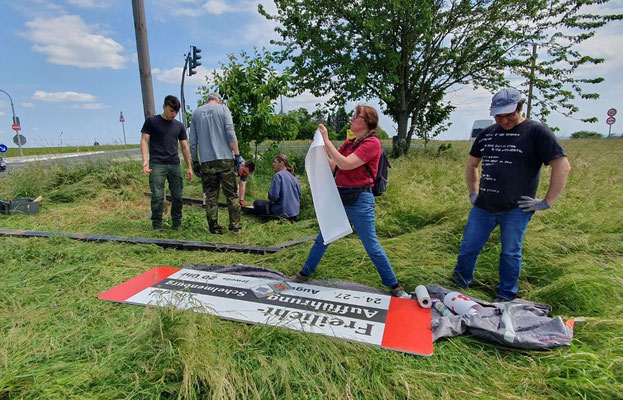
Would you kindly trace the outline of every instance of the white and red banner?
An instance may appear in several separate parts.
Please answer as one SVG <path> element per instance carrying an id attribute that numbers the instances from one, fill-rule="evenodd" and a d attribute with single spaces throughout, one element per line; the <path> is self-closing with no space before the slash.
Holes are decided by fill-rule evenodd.
<path id="1" fill-rule="evenodd" d="M 431 323 L 431 309 L 422 308 L 416 300 L 399 298 L 383 295 L 304 284 L 288 283 L 266 279 L 170 267 L 157 267 L 99 295 L 100 299 L 132 304 L 163 307 L 172 306 L 179 309 L 212 314 L 229 320 L 278 326 L 301 331 L 335 337 L 351 341 L 365 343 L 403 352 L 422 355 L 433 355 L 433 345 Z"/>

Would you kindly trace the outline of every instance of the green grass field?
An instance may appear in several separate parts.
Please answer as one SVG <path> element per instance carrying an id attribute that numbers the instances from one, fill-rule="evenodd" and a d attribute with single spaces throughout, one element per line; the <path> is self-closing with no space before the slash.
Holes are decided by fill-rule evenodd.
<path id="1" fill-rule="evenodd" d="M 189 312 L 124 305 L 98 300 L 96 295 L 158 265 L 180 267 L 186 263 L 259 265 L 291 274 L 301 267 L 311 246 L 311 241 L 272 255 L 175 251 L 149 245 L 89 244 L 60 238 L 46 239 L 0 238 L 0 399 L 42 398 L 109 399 L 195 398 L 428 399 L 619 399 L 623 390 L 623 174 L 620 167 L 623 140 L 572 140 L 563 142 L 573 168 L 565 191 L 552 209 L 534 215 L 526 236 L 519 297 L 552 305 L 554 315 L 586 318 L 584 323 L 576 324 L 573 346 L 542 352 L 512 350 L 485 343 L 467 335 L 436 343 L 433 357 L 419 357 L 283 329 L 238 323 Z M 40 214 L 33 216 L 0 216 L 0 228 L 155 237 L 268 245 L 317 233 L 317 228 L 306 178 L 300 177 L 304 192 L 300 222 L 291 224 L 275 221 L 262 224 L 244 214 L 242 234 L 209 235 L 203 209 L 195 206 L 184 207 L 184 230 L 150 231 L 149 206 L 147 177 L 141 173 L 138 161 L 26 170 L 0 178 L 0 198 L 44 196 Z M 389 189 L 377 202 L 377 230 L 399 279 L 409 291 L 419 284 L 449 285 L 469 207 L 463 175 L 468 143 L 455 141 L 451 150 L 437 154 L 438 143 L 432 142 L 427 151 L 418 146 L 407 157 L 392 161 Z M 357 236 L 351 235 L 330 246 L 314 277 L 345 279 L 376 287 L 383 287 Z M 480 257 L 473 286 L 464 292 L 488 300 L 495 296 L 499 243 L 496 230 Z M 265 197 L 271 178 L 270 155 L 258 164 L 258 172 L 249 180 L 247 200 Z M 185 197 L 199 197 L 201 189 L 198 179 L 185 186 Z M 544 194 L 550 171 L 544 168 L 540 193 Z M 227 226 L 226 211 L 220 211 L 221 225 Z M 301 166 L 302 155 L 293 158 Z"/>
<path id="2" fill-rule="evenodd" d="M 22 150 L 24 156 L 32 156 L 54 154 L 74 153 L 98 151 L 117 150 L 122 150 L 128 148 L 138 148 L 139 144 L 130 144 L 126 146 L 122 145 L 112 145 L 90 146 L 76 146 L 54 147 L 24 147 Z M 1 154 L 2 156 L 11 157 L 20 157 L 19 148 L 12 146 L 5 154 Z"/>

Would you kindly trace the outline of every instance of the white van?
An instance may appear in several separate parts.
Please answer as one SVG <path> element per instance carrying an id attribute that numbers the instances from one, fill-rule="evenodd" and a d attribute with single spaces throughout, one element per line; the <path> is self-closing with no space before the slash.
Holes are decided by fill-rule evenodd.
<path id="1" fill-rule="evenodd" d="M 470 136 L 470 146 L 472 145 L 478 135 L 486 128 L 494 123 L 494 121 L 489 119 L 485 120 L 476 120 L 473 125 Z"/>

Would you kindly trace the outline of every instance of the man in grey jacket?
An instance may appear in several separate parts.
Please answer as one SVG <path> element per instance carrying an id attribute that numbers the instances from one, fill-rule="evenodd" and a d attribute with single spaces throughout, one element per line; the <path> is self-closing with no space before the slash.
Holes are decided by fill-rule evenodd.
<path id="1" fill-rule="evenodd" d="M 242 162 L 234 129 L 231 113 L 226 105 L 222 104 L 221 97 L 216 93 L 210 93 L 206 104 L 198 108 L 193 112 L 190 130 L 190 147 L 192 160 L 195 168 L 199 168 L 202 176 L 203 190 L 206 195 L 206 215 L 210 233 L 222 234 L 222 229 L 218 223 L 218 202 L 219 186 L 221 185 L 226 199 L 229 216 L 229 229 L 233 232 L 237 232 L 241 229 L 240 218 L 241 211 L 237 192 L 235 168 L 236 163 Z"/>

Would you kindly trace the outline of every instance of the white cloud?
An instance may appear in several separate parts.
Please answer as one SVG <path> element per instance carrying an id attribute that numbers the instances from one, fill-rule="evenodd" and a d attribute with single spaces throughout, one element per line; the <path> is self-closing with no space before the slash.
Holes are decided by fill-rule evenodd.
<path id="1" fill-rule="evenodd" d="M 109 106 L 99 103 L 88 103 L 84 104 L 74 104 L 69 107 L 73 109 L 90 110 L 98 110 L 108 108 Z"/>
<path id="2" fill-rule="evenodd" d="M 109 6 L 110 5 L 106 2 L 90 0 L 67 0 L 65 1 L 71 5 L 84 8 L 105 8 Z"/>
<path id="3" fill-rule="evenodd" d="M 174 67 L 166 70 L 155 68 L 152 69 L 152 73 L 156 79 L 156 80 L 161 82 L 180 85 L 183 67 Z M 196 69 L 197 73 L 191 77 L 185 76 L 185 83 L 200 86 L 206 84 L 205 76 L 212 77 L 214 70 L 209 70 L 201 66 Z"/>
<path id="4" fill-rule="evenodd" d="M 279 25 L 273 21 L 268 20 L 262 17 L 262 19 L 258 19 L 254 22 L 250 23 L 244 27 L 241 39 L 243 43 L 253 43 L 261 45 L 265 47 L 270 47 L 270 40 L 277 40 L 281 38 L 274 28 Z"/>
<path id="5" fill-rule="evenodd" d="M 207 12 L 211 14 L 219 15 L 225 12 L 234 12 L 238 10 L 231 6 L 227 4 L 222 0 L 209 0 L 204 4 L 202 8 Z"/>
<path id="6" fill-rule="evenodd" d="M 80 93 L 71 91 L 61 92 L 47 92 L 39 90 L 33 94 L 33 99 L 42 101 L 47 102 L 94 102 L 97 98 L 93 95 L 84 93 Z"/>
<path id="7" fill-rule="evenodd" d="M 2 116 L 7 115 L 2 111 L 0 111 L 0 116 Z"/>
<path id="8" fill-rule="evenodd" d="M 39 18 L 26 22 L 29 31 L 25 34 L 27 38 L 35 43 L 32 49 L 47 55 L 47 61 L 54 64 L 75 66 L 81 68 L 101 68 L 122 69 L 128 59 L 121 54 L 124 50 L 123 46 L 112 39 L 93 33 L 96 27 L 87 25 L 79 15 L 65 15 L 55 18 Z"/>
<path id="9" fill-rule="evenodd" d="M 33 103 L 27 102 L 23 102 L 22 101 L 21 106 L 27 108 L 31 108 L 35 107 L 35 104 Z"/>
<path id="10" fill-rule="evenodd" d="M 482 111 L 488 113 L 489 108 L 492 95 L 489 91 L 483 88 L 474 89 L 470 84 L 457 90 L 446 93 L 444 100 L 456 106 L 456 111 L 465 111 L 470 112 L 474 111 L 478 112 Z"/>
<path id="11" fill-rule="evenodd" d="M 306 91 L 294 97 L 283 97 L 284 107 L 284 111 L 288 111 L 295 110 L 302 107 L 312 111 L 316 110 L 318 108 L 318 104 L 322 106 L 330 100 L 333 94 L 328 94 L 321 97 L 316 97 L 311 92 Z"/>

